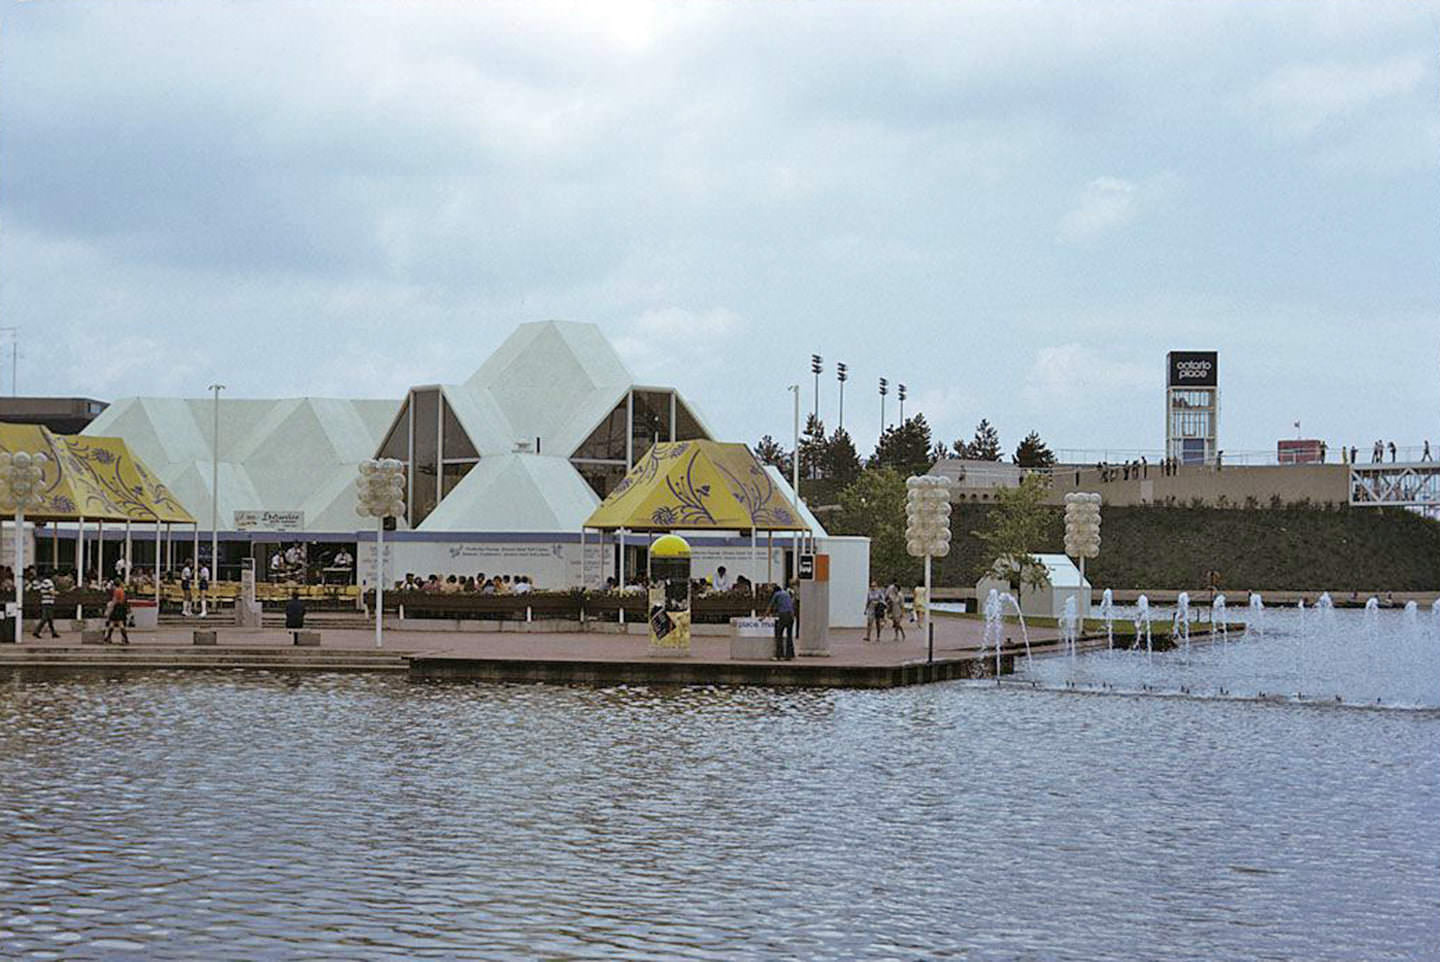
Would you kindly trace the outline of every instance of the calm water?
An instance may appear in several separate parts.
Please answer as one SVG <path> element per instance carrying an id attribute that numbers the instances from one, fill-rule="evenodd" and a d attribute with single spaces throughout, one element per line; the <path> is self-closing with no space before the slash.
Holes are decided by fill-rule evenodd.
<path id="1" fill-rule="evenodd" d="M 1440 714 L 1043 691 L 965 683 L 880 693 L 413 685 L 393 677 L 159 673 L 119 678 L 0 679 L 0 957 L 177 959 L 570 958 L 681 959 L 1423 959 L 1440 957 Z"/>

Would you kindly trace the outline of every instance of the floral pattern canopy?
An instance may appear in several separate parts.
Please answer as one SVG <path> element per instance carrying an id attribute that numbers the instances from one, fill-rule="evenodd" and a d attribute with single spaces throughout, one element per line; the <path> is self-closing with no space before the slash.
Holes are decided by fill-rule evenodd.
<path id="1" fill-rule="evenodd" d="M 807 531 L 810 527 L 796 515 L 787 493 L 777 486 L 765 469 L 745 444 L 694 440 L 656 443 L 585 522 L 585 528 L 643 530 Z"/>
<path id="2" fill-rule="evenodd" d="M 23 424 L 0 424 L 0 451 L 43 453 L 47 458 L 40 487 L 40 501 L 26 509 L 26 517 L 38 521 L 75 521 L 80 520 L 194 523 L 195 519 L 120 438 L 57 435 L 42 426 Z"/>

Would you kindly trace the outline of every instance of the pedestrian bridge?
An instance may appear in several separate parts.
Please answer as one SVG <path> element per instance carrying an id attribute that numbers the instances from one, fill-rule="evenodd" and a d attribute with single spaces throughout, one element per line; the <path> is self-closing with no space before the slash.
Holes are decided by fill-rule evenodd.
<path id="1" fill-rule="evenodd" d="M 1349 504 L 1353 506 L 1440 508 L 1440 463 L 1432 461 L 1402 463 L 1377 463 L 1350 466 L 1349 476 Z"/>

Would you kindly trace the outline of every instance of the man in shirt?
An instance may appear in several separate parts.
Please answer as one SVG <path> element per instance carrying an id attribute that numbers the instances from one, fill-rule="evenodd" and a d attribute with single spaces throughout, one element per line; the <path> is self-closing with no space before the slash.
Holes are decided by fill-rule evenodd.
<path id="1" fill-rule="evenodd" d="M 54 625 L 54 610 L 56 599 L 56 590 L 54 582 L 48 577 L 44 577 L 36 586 L 40 599 L 40 618 L 33 632 L 34 637 L 39 638 L 43 629 L 48 625 L 52 638 L 60 637 Z"/>
<path id="2" fill-rule="evenodd" d="M 775 625 L 774 629 L 776 653 L 774 657 L 778 660 L 794 660 L 794 598 L 785 587 L 781 586 L 776 588 L 770 599 L 767 612 L 775 614 Z"/>
<path id="3" fill-rule="evenodd" d="M 298 590 L 292 590 L 291 595 L 285 609 L 285 620 L 286 628 L 292 632 L 292 644 L 299 645 L 298 634 L 303 629 L 306 610 L 305 602 L 300 598 Z"/>
<path id="4" fill-rule="evenodd" d="M 719 593 L 724 593 L 730 591 L 732 586 L 732 581 L 728 574 L 725 566 L 718 566 L 714 580 L 715 591 Z"/>

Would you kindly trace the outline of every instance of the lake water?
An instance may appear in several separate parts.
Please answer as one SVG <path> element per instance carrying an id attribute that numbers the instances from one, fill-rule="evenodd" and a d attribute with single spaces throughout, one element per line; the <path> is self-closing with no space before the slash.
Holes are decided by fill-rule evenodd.
<path id="1" fill-rule="evenodd" d="M 1440 957 L 1440 712 L 1077 692 L 973 682 L 878 692 L 416 685 L 392 676 L 159 673 L 108 678 L 0 676 L 0 956 L 9 959 L 536 959 L 859 959 L 1080 960 L 1423 959 Z"/>

